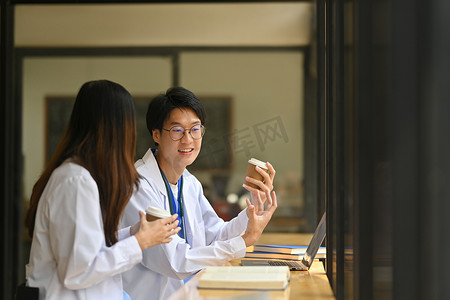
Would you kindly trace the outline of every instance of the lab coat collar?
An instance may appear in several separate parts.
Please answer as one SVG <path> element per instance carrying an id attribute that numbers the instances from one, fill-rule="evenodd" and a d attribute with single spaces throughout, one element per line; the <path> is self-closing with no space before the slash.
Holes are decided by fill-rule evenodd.
<path id="1" fill-rule="evenodd" d="M 142 157 L 142 161 L 144 164 L 145 171 L 140 172 L 142 176 L 150 178 L 154 181 L 158 188 L 161 193 L 166 197 L 168 197 L 166 191 L 166 187 L 157 163 L 155 156 L 158 150 L 153 148 L 149 148 L 145 155 Z M 185 181 L 192 176 L 187 169 L 185 169 L 182 175 Z M 140 160 L 135 165 L 141 165 Z"/>
<path id="2" fill-rule="evenodd" d="M 153 179 L 157 186 L 159 191 L 160 191 L 165 195 L 165 193 L 161 191 L 167 191 L 166 190 L 166 189 L 164 181 L 162 177 L 156 160 L 155 155 L 157 153 L 157 149 L 151 148 L 149 148 L 145 155 L 144 155 L 142 159 L 145 164 L 149 177 Z"/>

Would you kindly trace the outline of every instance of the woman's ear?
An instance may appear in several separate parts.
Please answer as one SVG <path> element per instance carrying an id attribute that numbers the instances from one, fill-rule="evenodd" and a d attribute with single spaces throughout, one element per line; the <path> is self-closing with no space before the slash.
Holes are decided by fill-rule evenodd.
<path id="1" fill-rule="evenodd" d="M 160 137 L 161 133 L 160 130 L 156 129 L 153 129 L 152 131 L 152 135 L 153 139 L 156 144 L 159 144 Z"/>

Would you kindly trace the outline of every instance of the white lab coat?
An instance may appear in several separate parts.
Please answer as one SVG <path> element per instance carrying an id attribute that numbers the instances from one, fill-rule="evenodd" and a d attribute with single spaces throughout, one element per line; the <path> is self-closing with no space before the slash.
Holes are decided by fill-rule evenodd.
<path id="1" fill-rule="evenodd" d="M 219 218 L 208 201 L 204 196 L 201 183 L 191 174 L 186 169 L 183 174 L 183 195 L 185 211 L 185 225 L 188 244 L 176 234 L 170 243 L 151 247 L 143 251 L 143 261 L 131 270 L 123 274 L 124 288 L 133 300 L 166 299 L 175 291 L 183 285 L 183 280 L 194 274 L 203 268 L 223 264 L 232 259 L 244 257 L 246 249 L 245 243 L 241 235 L 247 226 L 248 218 L 245 210 L 228 223 Z M 128 226 L 137 222 L 136 214 L 151 205 L 170 211 L 169 200 L 167 196 L 166 188 L 153 153 L 150 149 L 142 159 L 137 161 L 135 165 L 142 178 L 140 183 L 139 191 L 133 195 L 122 217 L 121 226 Z"/>
<path id="2" fill-rule="evenodd" d="M 79 165 L 66 161 L 53 172 L 45 188 L 38 206 L 37 211 L 29 264 L 27 268 L 27 285 L 40 288 L 40 299 L 87 299 L 91 300 L 106 299 L 123 299 L 122 272 L 128 270 L 141 261 L 142 257 L 142 252 L 135 236 L 130 236 L 129 227 L 120 231 L 118 237 L 121 240 L 111 247 L 106 247 L 97 184 L 87 170 Z"/>

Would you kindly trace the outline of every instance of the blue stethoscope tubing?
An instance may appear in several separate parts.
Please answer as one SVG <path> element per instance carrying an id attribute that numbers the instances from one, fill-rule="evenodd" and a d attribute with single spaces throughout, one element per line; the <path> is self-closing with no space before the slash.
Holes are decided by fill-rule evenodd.
<path id="1" fill-rule="evenodd" d="M 182 175 L 178 181 L 178 200 L 177 198 L 178 205 L 178 209 L 176 212 L 175 209 L 177 206 L 175 202 L 175 198 L 165 175 L 161 168 L 159 168 L 160 171 L 164 181 L 166 188 L 168 197 L 170 198 L 169 204 L 171 212 L 171 214 L 178 213 L 178 219 L 180 223 L 180 227 L 183 229 L 179 232 L 180 237 L 184 238 L 187 244 L 187 240 L 184 213 L 184 204 L 182 192 L 183 186 L 183 177 Z"/>

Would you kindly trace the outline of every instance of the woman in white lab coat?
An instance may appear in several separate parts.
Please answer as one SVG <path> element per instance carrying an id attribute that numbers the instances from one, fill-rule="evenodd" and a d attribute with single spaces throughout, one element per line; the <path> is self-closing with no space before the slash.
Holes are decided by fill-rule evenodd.
<path id="1" fill-rule="evenodd" d="M 121 273 L 131 268 L 142 260 L 142 250 L 155 245 L 169 242 L 173 234 L 178 232 L 176 216 L 148 223 L 140 210 L 138 217 L 139 222 L 118 232 L 119 219 L 134 190 L 139 188 L 139 176 L 133 164 L 136 137 L 135 128 L 134 106 L 131 95 L 119 84 L 105 80 L 86 82 L 78 93 L 67 129 L 50 162 L 34 187 L 30 201 L 30 207 L 27 213 L 26 222 L 32 242 L 29 264 L 27 266 L 27 285 L 39 288 L 40 299 L 124 299 Z"/>
<path id="2" fill-rule="evenodd" d="M 149 150 L 135 165 L 142 178 L 139 191 L 133 195 L 122 216 L 121 227 L 136 223 L 136 214 L 140 207 L 154 206 L 174 213 L 178 212 L 181 230 L 170 243 L 153 247 L 144 251 L 142 262 L 123 274 L 125 290 L 136 300 L 166 299 L 183 285 L 183 281 L 207 266 L 221 265 L 232 259 L 243 257 L 247 248 L 258 239 L 271 217 L 277 206 L 275 193 L 270 193 L 276 170 L 267 162 L 270 174 L 258 169 L 264 178 L 264 182 L 248 179 L 252 183 L 258 185 L 261 191 L 246 186 L 251 193 L 254 206 L 247 200 L 248 208 L 244 210 L 233 220 L 226 222 L 219 218 L 204 195 L 201 183 L 185 169 L 198 157 L 204 132 L 205 111 L 199 100 L 192 92 L 180 87 L 168 89 L 167 94 L 160 95 L 151 101 L 147 114 L 147 126 L 158 148 Z M 261 197 L 268 199 L 264 210 Z"/>

